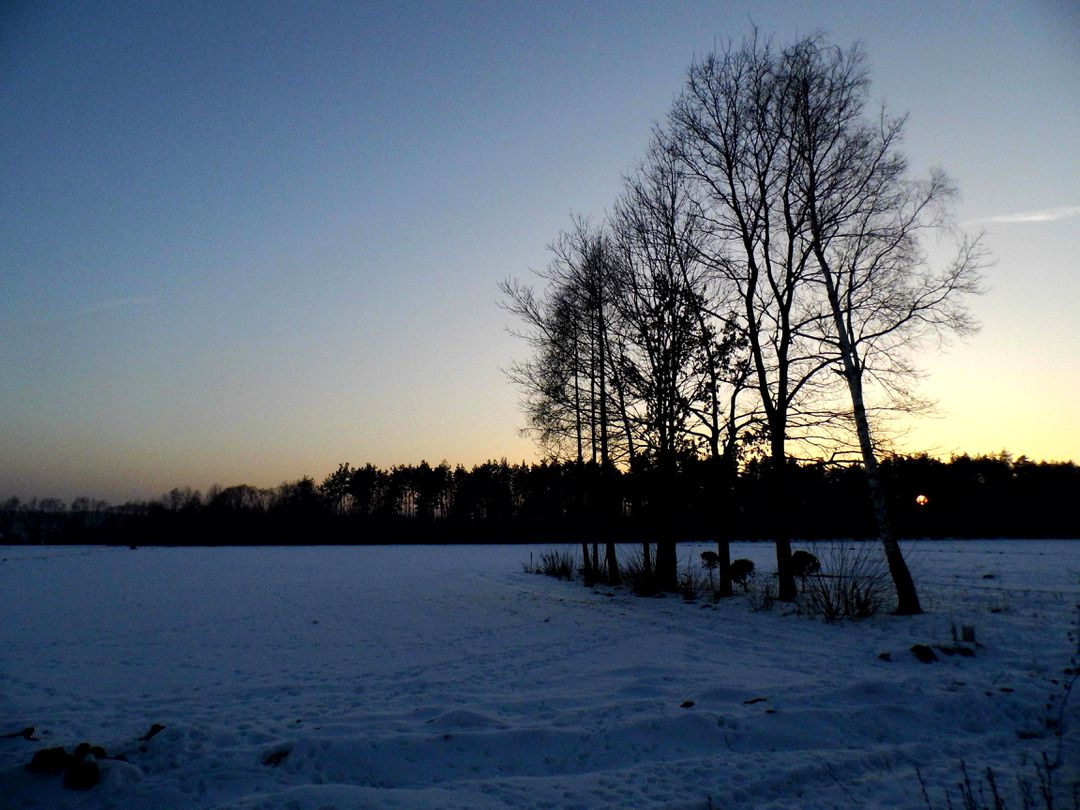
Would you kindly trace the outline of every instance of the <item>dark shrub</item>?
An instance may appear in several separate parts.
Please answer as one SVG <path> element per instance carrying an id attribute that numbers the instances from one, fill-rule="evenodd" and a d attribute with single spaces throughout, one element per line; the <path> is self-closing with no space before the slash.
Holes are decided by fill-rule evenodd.
<path id="1" fill-rule="evenodd" d="M 821 566 L 817 557 L 805 550 L 800 549 L 793 552 L 790 559 L 790 563 L 793 575 L 800 578 L 804 579 L 812 574 L 820 572 Z"/>
<path id="2" fill-rule="evenodd" d="M 732 583 L 737 583 L 747 590 L 749 586 L 749 581 L 754 572 L 754 564 L 750 559 L 741 558 L 732 561 L 730 565 L 730 575 Z"/>

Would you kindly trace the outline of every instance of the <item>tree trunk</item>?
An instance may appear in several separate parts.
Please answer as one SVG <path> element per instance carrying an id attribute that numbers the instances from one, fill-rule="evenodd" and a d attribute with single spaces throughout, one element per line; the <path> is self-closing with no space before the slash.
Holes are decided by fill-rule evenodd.
<path id="1" fill-rule="evenodd" d="M 590 459 L 593 464 L 597 464 L 598 456 L 598 403 L 597 354 L 596 339 L 590 324 L 589 343 L 589 416 L 590 440 Z"/>
<path id="2" fill-rule="evenodd" d="M 617 560 L 615 543 L 610 541 L 606 543 L 606 558 L 608 570 L 608 584 L 615 587 L 621 583 L 621 579 Z"/>
<path id="3" fill-rule="evenodd" d="M 659 523 L 657 527 L 659 538 L 656 546 L 655 569 L 655 582 L 658 589 L 663 592 L 678 593 L 678 569 L 674 523 L 674 474 L 667 463 L 661 462 L 660 501 L 658 513 Z"/>
<path id="4" fill-rule="evenodd" d="M 774 533 L 777 560 L 778 592 L 777 598 L 781 601 L 792 602 L 797 598 L 797 589 L 790 563 L 791 553 L 789 510 L 792 504 L 788 494 L 786 455 L 783 442 L 773 442 L 770 498 L 774 524 Z"/>
<path id="5" fill-rule="evenodd" d="M 583 462 L 583 443 L 582 414 L 580 398 L 580 382 L 579 375 L 580 357 L 578 343 L 578 335 L 576 325 L 573 333 L 574 369 L 574 406 L 576 441 L 576 460 L 580 466 Z M 585 566 L 588 567 L 588 560 L 586 554 Z"/>
<path id="6" fill-rule="evenodd" d="M 670 537 L 671 528 L 667 528 L 663 532 L 668 536 L 657 542 L 656 557 L 656 583 L 659 590 L 670 593 L 678 593 L 678 578 L 676 544 L 675 540 Z"/>
<path id="7" fill-rule="evenodd" d="M 601 293 L 599 304 L 598 323 L 599 338 L 598 342 L 600 415 L 600 457 L 601 465 L 606 469 L 610 462 L 609 453 L 607 386 L 606 324 L 603 310 L 604 301 Z"/>
<path id="8" fill-rule="evenodd" d="M 721 599 L 733 596 L 733 591 L 730 570 L 730 546 L 732 515 L 735 505 L 734 483 L 737 477 L 735 458 L 737 435 L 735 428 L 734 400 L 737 394 L 732 396 L 728 439 L 725 443 L 723 453 L 715 456 L 712 461 L 713 477 L 713 486 L 718 493 L 722 512 L 717 523 L 718 538 L 717 545 L 719 580 L 718 594 Z"/>
<path id="9" fill-rule="evenodd" d="M 862 367 L 857 349 L 848 331 L 832 268 L 822 250 L 820 240 L 815 239 L 815 254 L 824 277 L 827 294 L 837 332 L 844 372 L 852 402 L 854 419 L 863 461 L 864 471 L 880 539 L 882 543 L 897 596 L 897 615 L 915 615 L 922 612 L 917 590 L 898 543 L 893 535 L 886 497 L 881 479 L 864 399 Z M 812 217 L 812 226 L 818 231 L 816 219 Z"/>
<path id="10" fill-rule="evenodd" d="M 627 462 L 630 469 L 634 469 L 635 455 L 635 447 L 632 426 L 626 407 L 622 391 L 619 389 L 620 407 L 620 414 L 626 438 L 627 456 Z"/>
<path id="11" fill-rule="evenodd" d="M 865 468 L 866 478 L 878 525 L 880 537 L 897 594 L 897 615 L 913 615 L 920 614 L 922 610 L 914 582 L 901 550 L 892 532 L 884 489 L 881 483 L 879 470 L 875 458 L 872 473 L 869 464 Z"/>
<path id="12" fill-rule="evenodd" d="M 730 543 L 728 539 L 724 538 L 718 541 L 718 569 L 719 573 L 718 594 L 720 598 L 727 598 L 733 596 L 732 584 L 730 572 Z"/>
<path id="13" fill-rule="evenodd" d="M 877 525 L 879 537 L 884 549 L 889 569 L 897 595 L 897 615 L 916 615 L 922 612 L 917 590 L 900 548 L 893 534 L 884 487 L 881 481 L 879 466 L 874 449 L 862 391 L 861 379 L 849 379 L 849 388 L 853 400 L 855 421 L 863 459 L 864 471 Z"/>

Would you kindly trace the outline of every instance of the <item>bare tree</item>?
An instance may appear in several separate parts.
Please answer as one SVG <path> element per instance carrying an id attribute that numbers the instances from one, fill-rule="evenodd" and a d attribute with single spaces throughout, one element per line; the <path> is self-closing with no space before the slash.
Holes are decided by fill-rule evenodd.
<path id="1" fill-rule="evenodd" d="M 921 613 L 916 588 L 891 528 L 867 406 L 866 385 L 874 383 L 891 402 L 908 408 L 918 403 L 908 388 L 915 373 L 910 351 L 927 337 L 972 330 L 974 325 L 963 305 L 965 295 L 978 291 L 982 255 L 977 241 L 962 239 L 955 259 L 943 268 L 930 268 L 919 244 L 922 233 L 943 229 L 956 190 L 941 171 L 918 183 L 909 179 L 906 159 L 898 150 L 905 120 L 888 118 L 883 112 L 872 122 L 864 113 L 869 83 L 864 57 L 857 46 L 845 51 L 811 37 L 785 50 L 781 70 L 785 91 L 789 173 L 806 220 L 817 279 L 827 303 L 827 317 L 816 325 L 826 357 L 832 357 L 850 395 L 851 411 L 879 533 L 897 594 L 899 614 Z"/>
<path id="2" fill-rule="evenodd" d="M 662 590 L 677 591 L 678 579 L 675 539 L 672 535 L 674 519 L 674 483 L 692 417 L 691 403 L 697 398 L 697 379 L 692 371 L 700 342 L 695 334 L 700 301 L 696 290 L 687 283 L 687 268 L 696 249 L 692 221 L 686 214 L 687 199 L 685 185 L 657 149 L 652 158 L 627 184 L 627 189 L 615 208 L 614 227 L 619 256 L 615 303 L 626 351 L 620 372 L 638 407 L 637 419 L 643 441 L 649 449 L 659 475 L 657 491 L 650 493 L 663 535 L 658 541 L 655 564 L 656 582 Z"/>
<path id="3" fill-rule="evenodd" d="M 657 550 L 657 584 L 668 591 L 677 588 L 677 568 L 673 528 L 677 521 L 674 480 L 682 461 L 706 449 L 714 461 L 734 456 L 737 397 L 745 387 L 747 363 L 735 360 L 742 341 L 733 318 L 721 316 L 723 296 L 709 267 L 701 261 L 702 241 L 708 235 L 701 230 L 689 179 L 660 132 L 638 172 L 626 180 L 625 191 L 616 205 L 612 225 L 619 256 L 615 302 L 619 333 L 623 348 L 622 375 L 634 405 L 641 443 L 648 450 L 658 478 L 652 501 L 660 514 L 661 537 Z M 727 543 L 719 544 L 722 582 L 727 581 Z"/>
<path id="4" fill-rule="evenodd" d="M 801 336 L 819 316 L 813 300 L 808 264 L 812 257 L 806 233 L 807 223 L 785 169 L 786 106 L 778 101 L 785 88 L 775 72 L 775 53 L 755 37 L 737 49 L 730 47 L 720 55 L 710 55 L 691 66 L 684 90 L 668 118 L 668 143 L 696 187 L 698 218 L 711 237 L 702 247 L 702 256 L 731 287 L 740 303 L 740 326 L 749 341 L 756 391 L 769 438 L 773 529 L 776 544 L 780 599 L 790 601 L 796 597 L 795 579 L 790 569 L 791 498 L 787 494 L 787 444 L 794 420 L 813 415 L 800 409 L 801 404 L 810 400 L 827 364 Z"/>
<path id="5" fill-rule="evenodd" d="M 505 297 L 504 306 L 524 321 L 528 329 L 521 334 L 535 350 L 532 359 L 511 366 L 509 376 L 523 389 L 528 432 L 534 435 L 552 458 L 573 458 L 579 465 L 587 461 L 599 465 L 598 488 L 592 494 L 591 508 L 610 518 L 617 508 L 610 485 L 610 472 L 618 459 L 633 457 L 634 441 L 618 359 L 621 348 L 612 338 L 610 322 L 614 309 L 611 300 L 613 284 L 612 252 L 607 235 L 584 218 L 575 218 L 574 225 L 550 246 L 553 258 L 543 276 L 548 286 L 539 296 L 531 289 L 510 280 L 500 286 Z M 608 582 L 616 585 L 620 578 L 614 541 L 606 543 L 606 574 Z M 591 561 L 586 547 L 582 549 L 587 578 L 600 577 L 599 552 L 594 544 Z M 612 415 L 617 414 L 623 430 L 617 429 Z"/>
<path id="6" fill-rule="evenodd" d="M 552 292 L 542 299 L 537 297 L 533 290 L 514 281 L 507 281 L 501 285 L 506 307 L 523 321 L 527 329 L 514 334 L 526 340 L 534 351 L 529 360 L 513 363 L 506 373 L 523 392 L 522 406 L 528 421 L 524 432 L 533 436 L 547 455 L 553 458 L 573 458 L 581 462 L 584 453 L 581 399 L 578 328 L 571 297 L 561 290 Z"/>
<path id="7" fill-rule="evenodd" d="M 635 448 L 618 361 L 621 347 L 609 324 L 613 314 L 612 252 L 607 235 L 586 220 L 575 217 L 574 227 L 549 246 L 554 258 L 540 276 L 546 287 L 539 293 L 513 279 L 500 284 L 504 306 L 525 324 L 525 330 L 514 334 L 525 339 L 534 351 L 530 360 L 512 365 L 507 374 L 522 388 L 528 425 L 525 431 L 535 437 L 551 458 L 610 465 L 632 458 Z"/>

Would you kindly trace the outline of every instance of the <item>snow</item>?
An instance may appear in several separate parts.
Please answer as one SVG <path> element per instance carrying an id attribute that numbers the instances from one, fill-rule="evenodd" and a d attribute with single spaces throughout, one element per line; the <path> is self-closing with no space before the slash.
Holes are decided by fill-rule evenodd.
<path id="1" fill-rule="evenodd" d="M 718 604 L 633 596 L 621 589 L 588 588 L 522 571 L 546 546 L 219 548 L 0 547 L 0 735 L 35 726 L 37 740 L 0 738 L 0 807 L 187 808 L 783 807 L 926 806 L 915 769 L 921 772 L 934 807 L 958 804 L 961 760 L 983 790 L 982 774 L 992 766 L 1004 791 L 1016 800 L 1017 776 L 1032 781 L 1042 751 L 1054 757 L 1058 741 L 1046 728 L 1047 706 L 1061 701 L 1062 672 L 1073 654 L 1080 586 L 1080 541 L 913 542 L 905 548 L 928 613 L 830 624 L 777 607 L 757 612 L 740 596 Z M 60 776 L 27 773 L 24 767 L 36 750 L 84 741 L 129 759 L 101 761 L 102 783 L 88 791 L 65 790 Z M 1080 695 L 1067 703 L 1063 766 L 1054 779 L 1065 786 L 1080 778 Z M 949 646 L 963 624 L 976 628 L 975 657 L 947 656 L 923 665 L 909 652 L 913 644 Z M 768 544 L 734 544 L 733 556 L 754 558 L 761 572 L 776 567 Z M 690 566 L 706 546 L 685 545 L 679 552 Z M 157 722 L 166 729 L 147 741 L 138 741 Z"/>

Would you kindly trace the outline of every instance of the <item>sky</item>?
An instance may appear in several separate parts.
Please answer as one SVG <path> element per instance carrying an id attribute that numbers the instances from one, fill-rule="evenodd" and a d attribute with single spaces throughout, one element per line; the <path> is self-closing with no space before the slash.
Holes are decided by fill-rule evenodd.
<path id="1" fill-rule="evenodd" d="M 971 303 L 982 332 L 920 359 L 928 374 L 920 390 L 937 402 L 936 416 L 913 423 L 900 449 L 938 454 L 1010 451 L 1036 459 L 1080 461 L 1080 265 L 1080 8 L 1068 0 L 1000 2 L 490 2 L 171 2 L 5 3 L 0 17 L 0 497 L 151 498 L 175 486 L 273 485 L 308 474 L 320 480 L 340 463 L 478 463 L 490 458 L 534 460 L 515 391 L 501 370 L 527 354 L 499 302 L 498 281 L 545 267 L 548 245 L 577 213 L 601 218 L 646 150 L 651 126 L 667 113 L 692 60 L 757 28 L 781 44 L 820 31 L 840 46 L 860 42 L 869 56 L 874 100 L 908 119 L 905 149 L 916 173 L 942 166 L 962 190 L 955 217 L 971 232 L 982 230 L 995 263 L 985 272 L 987 293 Z"/>

